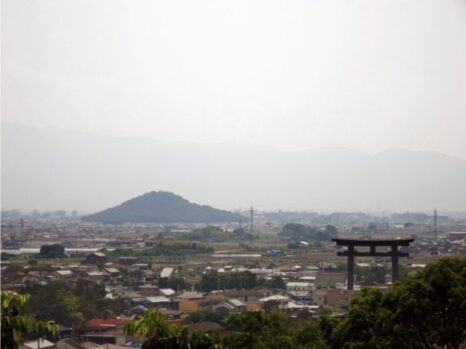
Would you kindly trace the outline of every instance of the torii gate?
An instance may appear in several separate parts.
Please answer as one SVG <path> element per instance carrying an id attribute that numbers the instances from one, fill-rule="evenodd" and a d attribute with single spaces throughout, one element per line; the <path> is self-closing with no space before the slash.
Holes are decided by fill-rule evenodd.
<path id="1" fill-rule="evenodd" d="M 347 256 L 347 289 L 352 291 L 354 284 L 354 257 L 391 257 L 392 263 L 392 283 L 398 280 L 399 276 L 398 257 L 409 257 L 409 253 L 400 251 L 398 250 L 398 246 L 409 246 L 410 243 L 414 241 L 414 238 L 381 239 L 361 239 L 339 238 L 333 238 L 332 241 L 336 242 L 337 246 L 343 246 L 347 247 L 347 251 L 337 252 L 337 256 Z M 370 247 L 370 252 L 365 252 L 357 251 L 356 246 L 361 246 Z M 377 252 L 376 247 L 390 247 L 390 251 L 381 252 Z"/>

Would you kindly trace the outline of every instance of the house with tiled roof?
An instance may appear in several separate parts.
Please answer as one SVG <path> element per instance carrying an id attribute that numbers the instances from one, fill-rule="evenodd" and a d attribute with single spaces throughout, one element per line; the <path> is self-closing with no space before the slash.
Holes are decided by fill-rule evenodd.
<path id="1" fill-rule="evenodd" d="M 107 258 L 105 254 L 101 252 L 93 252 L 87 256 L 84 262 L 86 264 L 103 265 L 107 262 Z"/>
<path id="2" fill-rule="evenodd" d="M 119 318 L 105 319 L 95 318 L 88 321 L 83 328 L 84 332 L 81 336 L 82 340 L 92 342 L 98 344 L 110 344 L 123 345 L 128 342 L 132 339 L 125 335 L 124 330 L 124 326 L 132 319 L 128 318 Z"/>

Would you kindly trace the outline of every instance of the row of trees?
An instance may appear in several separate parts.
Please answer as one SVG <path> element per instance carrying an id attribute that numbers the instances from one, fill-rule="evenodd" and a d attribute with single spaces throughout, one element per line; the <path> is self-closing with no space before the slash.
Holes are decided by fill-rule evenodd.
<path id="1" fill-rule="evenodd" d="M 248 271 L 240 272 L 236 272 L 220 273 L 216 271 L 212 271 L 202 275 L 200 282 L 191 282 L 182 276 L 174 275 L 167 278 L 158 278 L 158 288 L 170 288 L 174 290 L 179 291 L 190 289 L 194 286 L 198 290 L 204 292 L 209 292 L 213 290 L 236 289 L 270 288 L 275 289 L 284 289 L 286 285 L 283 279 L 279 276 L 275 276 L 270 279 L 259 278 L 254 274 Z"/>
<path id="2" fill-rule="evenodd" d="M 177 256 L 181 257 L 187 255 L 205 253 L 213 253 L 213 248 L 200 243 L 183 240 L 176 240 L 174 241 L 160 241 L 153 246 L 137 251 L 130 249 L 116 249 L 113 251 L 106 251 L 106 253 L 109 257 L 132 256 L 144 257 L 159 256 Z"/>
<path id="3" fill-rule="evenodd" d="M 332 238 L 337 236 L 338 232 L 336 228 L 332 225 L 326 225 L 323 229 L 307 225 L 293 223 L 289 223 L 285 225 L 280 233 L 280 236 L 286 237 L 291 239 L 295 241 L 305 240 L 310 241 L 314 241 L 319 242 L 328 241 Z"/>
<path id="4" fill-rule="evenodd" d="M 262 278 L 258 278 L 256 274 L 254 274 L 249 271 L 240 272 L 218 273 L 217 271 L 214 271 L 203 274 L 198 287 L 199 290 L 205 292 L 209 292 L 213 290 L 230 289 L 251 289 L 261 287 L 280 289 L 286 288 L 283 279 L 279 276 L 274 276 L 270 281 Z"/>
<path id="5" fill-rule="evenodd" d="M 184 278 L 183 277 L 174 275 L 167 278 L 159 278 L 158 281 L 158 287 L 161 288 L 170 288 L 174 290 L 179 291 L 185 290 L 191 288 L 191 283 L 190 283 Z"/>
<path id="6" fill-rule="evenodd" d="M 235 241 L 253 240 L 255 237 L 251 234 L 246 232 L 244 228 L 239 228 L 235 229 L 231 232 L 226 231 L 219 227 L 215 226 L 205 226 L 207 227 L 199 228 L 195 229 L 190 232 L 181 234 L 180 236 L 185 239 L 200 241 L 211 241 L 218 242 L 231 241 Z"/>

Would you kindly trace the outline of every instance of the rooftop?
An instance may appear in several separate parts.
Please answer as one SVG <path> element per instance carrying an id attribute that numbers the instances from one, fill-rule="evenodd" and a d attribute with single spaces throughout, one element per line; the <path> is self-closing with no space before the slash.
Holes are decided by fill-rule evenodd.
<path id="1" fill-rule="evenodd" d="M 26 342 L 23 343 L 23 346 L 28 348 L 35 349 L 44 348 L 48 348 L 55 347 L 55 344 L 45 339 L 37 339 L 39 340 L 35 340 Z"/>

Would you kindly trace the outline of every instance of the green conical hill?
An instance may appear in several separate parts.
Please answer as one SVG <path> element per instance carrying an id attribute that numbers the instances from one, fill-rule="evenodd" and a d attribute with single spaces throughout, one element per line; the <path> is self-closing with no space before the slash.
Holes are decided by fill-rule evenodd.
<path id="1" fill-rule="evenodd" d="M 235 222 L 243 218 L 239 215 L 228 211 L 216 209 L 209 206 L 192 203 L 182 197 L 169 192 L 165 192 L 161 191 L 157 192 L 153 191 L 127 201 L 115 207 L 84 217 L 85 221 L 117 224 L 122 223 L 209 223 Z"/>

